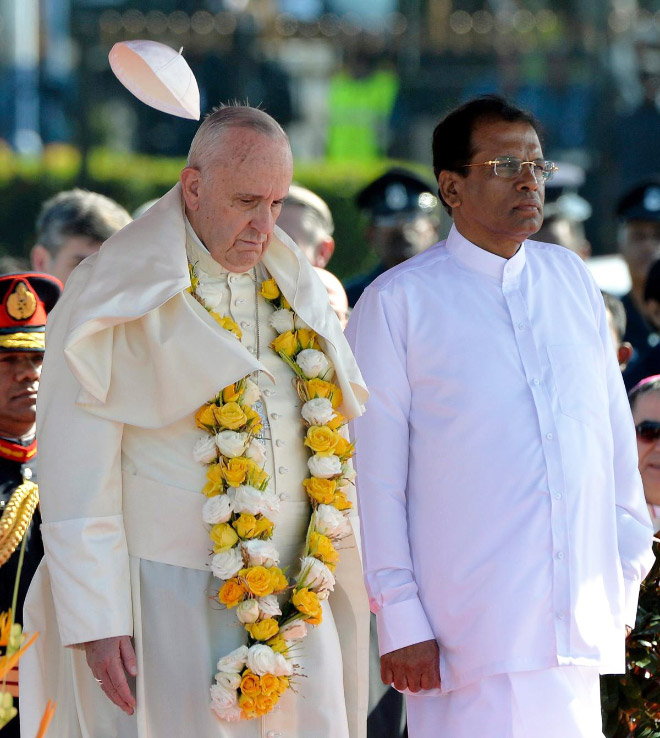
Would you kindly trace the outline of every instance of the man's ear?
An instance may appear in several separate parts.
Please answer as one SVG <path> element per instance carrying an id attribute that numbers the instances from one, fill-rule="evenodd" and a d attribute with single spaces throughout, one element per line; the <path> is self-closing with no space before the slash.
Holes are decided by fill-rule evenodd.
<path id="1" fill-rule="evenodd" d="M 200 189 L 202 175 L 199 169 L 195 167 L 187 166 L 182 171 L 180 177 L 184 199 L 186 206 L 189 210 L 194 212 L 199 209 Z"/>
<path id="2" fill-rule="evenodd" d="M 31 250 L 30 255 L 30 259 L 31 265 L 34 271 L 45 273 L 50 273 L 53 259 L 47 248 L 40 244 L 36 244 Z"/>
<path id="3" fill-rule="evenodd" d="M 461 201 L 458 189 L 456 185 L 460 175 L 455 172 L 447 170 L 442 170 L 438 177 L 438 183 L 439 191 L 446 204 L 453 209 L 461 206 Z"/>
<path id="4" fill-rule="evenodd" d="M 622 371 L 625 369 L 633 354 L 633 346 L 628 342 L 622 342 L 619 347 L 617 353 L 619 365 Z"/>
<path id="5" fill-rule="evenodd" d="M 314 266 L 325 268 L 334 253 L 335 247 L 335 240 L 330 236 L 328 236 L 322 240 L 317 248 L 315 262 Z"/>

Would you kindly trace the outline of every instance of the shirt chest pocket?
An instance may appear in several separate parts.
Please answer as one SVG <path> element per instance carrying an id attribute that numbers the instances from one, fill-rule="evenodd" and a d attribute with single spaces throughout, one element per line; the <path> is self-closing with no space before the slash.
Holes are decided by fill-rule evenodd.
<path id="1" fill-rule="evenodd" d="M 561 413 L 580 422 L 592 425 L 607 421 L 607 399 L 605 389 L 605 368 L 598 352 L 593 346 L 575 344 L 547 345 L 547 350 L 556 392 L 559 409 Z"/>

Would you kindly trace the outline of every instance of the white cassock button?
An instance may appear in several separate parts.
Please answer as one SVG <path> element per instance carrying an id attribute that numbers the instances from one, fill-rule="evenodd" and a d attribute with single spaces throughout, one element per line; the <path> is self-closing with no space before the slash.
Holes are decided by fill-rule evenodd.
<path id="1" fill-rule="evenodd" d="M 280 414 L 274 412 L 271 414 L 271 418 L 274 420 L 278 420 L 281 416 Z"/>
<path id="2" fill-rule="evenodd" d="M 29 468 L 25 468 L 23 471 L 23 475 L 24 479 L 29 480 L 32 478 L 33 474 L 32 470 Z"/>
<path id="3" fill-rule="evenodd" d="M 247 321 L 241 321 L 240 326 L 245 329 L 246 329 L 251 326 L 251 323 Z"/>
<path id="4" fill-rule="evenodd" d="M 546 433 L 546 439 L 552 441 L 554 437 L 552 433 Z"/>
<path id="5" fill-rule="evenodd" d="M 237 306 L 241 305 L 245 303 L 245 300 L 242 298 L 238 298 L 234 300 L 234 305 Z"/>
<path id="6" fill-rule="evenodd" d="M 268 731 L 266 735 L 266 738 L 281 738 L 282 734 L 278 732 L 272 731 Z"/>
<path id="7" fill-rule="evenodd" d="M 285 474 L 288 472 L 288 468 L 284 467 L 285 466 L 280 466 L 278 470 L 281 475 Z"/>
<path id="8" fill-rule="evenodd" d="M 274 394 L 273 391 L 269 390 L 270 389 L 265 389 L 263 392 L 263 394 L 267 397 L 269 397 Z"/>
<path id="9" fill-rule="evenodd" d="M 285 444 L 285 442 L 281 439 L 277 439 L 275 442 L 277 447 L 283 447 Z"/>
<path id="10" fill-rule="evenodd" d="M 248 347 L 248 349 L 250 353 L 254 354 L 256 353 L 256 349 L 253 347 Z"/>

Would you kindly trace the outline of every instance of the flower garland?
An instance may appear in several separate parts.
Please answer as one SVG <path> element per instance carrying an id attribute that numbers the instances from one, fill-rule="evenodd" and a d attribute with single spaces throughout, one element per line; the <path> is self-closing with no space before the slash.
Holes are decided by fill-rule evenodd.
<path id="1" fill-rule="evenodd" d="M 269 484 L 270 478 L 263 469 L 266 454 L 258 436 L 263 424 L 255 406 L 260 399 L 260 389 L 248 376 L 222 390 L 196 412 L 196 425 L 207 433 L 195 444 L 194 460 L 207 465 L 207 482 L 202 490 L 207 499 L 202 512 L 215 551 L 211 563 L 212 573 L 224 582 L 217 594 L 218 602 L 233 610 L 248 634 L 248 642 L 217 661 L 218 672 L 210 689 L 212 711 L 224 721 L 235 721 L 269 714 L 297 674 L 292 659 L 292 644 L 305 637 L 308 625 L 319 625 L 322 620 L 322 602 L 334 588 L 334 573 L 339 557 L 336 544 L 351 531 L 345 512 L 352 506 L 343 490 L 356 476 L 348 461 L 353 454 L 353 446 L 339 432 L 347 420 L 335 410 L 341 403 L 341 389 L 331 382 L 335 370 L 321 349 L 316 334 L 295 314 L 272 278 L 262 283 L 260 294 L 276 309 L 268 321 L 279 334 L 270 346 L 295 373 L 297 391 L 303 403 L 301 413 L 306 432 L 301 442 L 311 453 L 307 463 L 311 475 L 302 482 L 313 506 L 299 571 L 291 582 L 279 565 L 279 552 L 270 542 L 280 501 Z M 208 309 L 219 324 L 240 339 L 240 331 L 232 319 Z M 204 305 L 197 291 L 199 280 L 191 265 L 191 293 Z M 277 596 L 286 593 L 288 598 L 281 608 Z"/>

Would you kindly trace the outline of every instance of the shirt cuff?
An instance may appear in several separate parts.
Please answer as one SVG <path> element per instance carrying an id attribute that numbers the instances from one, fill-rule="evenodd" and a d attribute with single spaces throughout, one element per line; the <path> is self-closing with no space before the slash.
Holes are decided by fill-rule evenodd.
<path id="1" fill-rule="evenodd" d="M 383 608 L 376 614 L 379 648 L 379 652 L 381 656 L 392 651 L 429 640 L 435 640 L 435 636 L 431 628 L 419 598 L 415 598 L 391 604 Z"/>
<path id="2" fill-rule="evenodd" d="M 640 580 L 631 580 L 624 578 L 624 595 L 625 599 L 624 610 L 624 618 L 625 624 L 633 628 L 635 627 L 637 610 L 638 604 L 639 592 L 641 584 Z"/>

